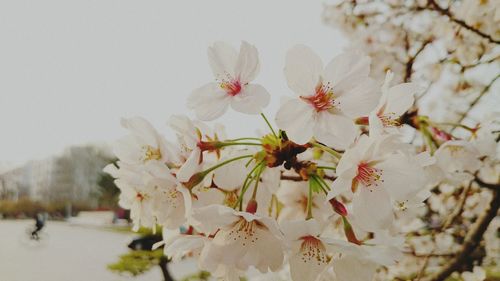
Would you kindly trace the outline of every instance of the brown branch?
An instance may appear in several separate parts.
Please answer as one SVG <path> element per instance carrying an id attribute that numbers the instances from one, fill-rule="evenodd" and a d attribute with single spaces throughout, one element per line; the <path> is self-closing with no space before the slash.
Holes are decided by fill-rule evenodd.
<path id="1" fill-rule="evenodd" d="M 420 47 L 415 53 L 414 55 L 409 57 L 408 61 L 406 62 L 405 71 L 404 82 L 409 82 L 413 73 L 413 65 L 416 59 L 425 48 L 428 44 L 432 42 L 432 38 L 424 41 Z M 406 44 L 409 45 L 409 40 L 410 39 L 406 38 Z M 409 49 L 409 46 L 405 48 Z"/>
<path id="2" fill-rule="evenodd" d="M 500 192 L 496 191 L 493 191 L 493 196 L 488 209 L 479 217 L 474 225 L 468 233 L 465 239 L 462 247 L 458 254 L 445 265 L 440 271 L 429 277 L 426 281 L 443 281 L 454 272 L 460 269 L 461 265 L 465 262 L 480 242 L 491 221 L 496 217 L 500 204 Z"/>
<path id="3" fill-rule="evenodd" d="M 470 112 L 477 104 L 481 99 L 490 89 L 495 82 L 496 80 L 500 78 L 500 74 L 498 75 L 492 79 L 488 85 L 486 85 L 476 98 L 472 101 L 467 110 L 462 113 L 456 123 L 459 124 L 467 117 Z M 454 130 L 456 128 L 455 126 Z"/>
<path id="4" fill-rule="evenodd" d="M 416 258 L 426 258 L 430 257 L 437 258 L 441 258 L 445 257 L 448 258 L 452 257 L 456 255 L 456 253 L 442 253 L 422 254 L 418 254 L 414 251 L 409 251 L 411 252 L 404 252 L 404 254 L 410 255 Z"/>
<path id="5" fill-rule="evenodd" d="M 470 191 L 472 184 L 472 180 L 468 185 L 464 187 L 459 200 L 458 204 L 452 213 L 447 218 L 444 222 L 441 227 L 441 230 L 446 230 L 463 212 L 463 208 L 464 208 L 468 193 Z"/>
<path id="6" fill-rule="evenodd" d="M 479 186 L 496 191 L 500 191 L 500 183 L 489 183 L 485 182 L 478 177 L 476 176 L 474 180 Z"/>
<path id="7" fill-rule="evenodd" d="M 447 17 L 449 20 L 470 31 L 486 39 L 491 43 L 500 44 L 500 40 L 495 40 L 492 36 L 481 31 L 467 24 L 464 20 L 458 19 L 454 17 L 449 9 L 450 8 L 444 8 L 439 5 L 434 1 L 436 0 L 428 0 L 428 5 L 429 5 L 431 9 L 436 11 L 442 15 Z"/>

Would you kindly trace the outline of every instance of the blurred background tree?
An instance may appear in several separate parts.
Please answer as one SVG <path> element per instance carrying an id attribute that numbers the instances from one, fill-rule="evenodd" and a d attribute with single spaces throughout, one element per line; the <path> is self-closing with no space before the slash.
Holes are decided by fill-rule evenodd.
<path id="1" fill-rule="evenodd" d="M 460 138 L 479 143 L 483 133 L 496 135 L 496 150 L 484 152 L 483 166 L 479 171 L 456 184 L 440 182 L 433 189 L 425 210 L 408 230 L 410 238 L 406 257 L 399 265 L 381 271 L 377 280 L 484 280 L 500 280 L 499 260 L 500 246 L 500 220 L 497 215 L 500 204 L 500 170 L 498 142 L 500 138 L 500 115 L 498 109 L 500 105 L 500 89 L 498 81 L 500 77 L 500 2 L 496 0 L 462 0 L 458 1 L 432 0 L 383 0 L 377 1 L 352 0 L 338 1 L 324 7 L 323 22 L 341 30 L 350 41 L 349 48 L 360 50 L 372 57 L 372 75 L 382 80 L 389 69 L 395 74 L 395 80 L 402 82 L 412 81 L 420 84 L 424 90 L 417 98 L 413 110 L 402 120 L 408 125 L 409 140 L 416 144 L 429 142 L 431 151 L 446 141 Z M 430 139 L 409 127 L 423 126 L 432 134 Z M 427 120 L 419 116 L 428 116 Z M 451 130 L 452 134 L 443 134 Z"/>

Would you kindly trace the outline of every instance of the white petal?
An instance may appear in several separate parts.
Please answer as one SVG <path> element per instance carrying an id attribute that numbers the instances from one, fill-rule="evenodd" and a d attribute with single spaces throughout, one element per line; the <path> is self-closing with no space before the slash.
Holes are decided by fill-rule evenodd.
<path id="1" fill-rule="evenodd" d="M 207 52 L 210 66 L 214 74 L 217 79 L 228 79 L 227 75 L 234 79 L 235 75 L 235 68 L 238 57 L 237 51 L 230 45 L 226 43 L 222 42 L 214 42 L 213 46 L 209 47 Z"/>
<path id="2" fill-rule="evenodd" d="M 123 162 L 130 164 L 139 164 L 144 162 L 144 153 L 141 149 L 144 144 L 139 142 L 136 136 L 131 135 L 123 137 L 115 142 L 113 146 L 113 152 L 118 159 Z"/>
<path id="3" fill-rule="evenodd" d="M 358 134 L 358 131 L 353 121 L 345 116 L 336 114 L 332 114 L 328 111 L 324 111 L 319 113 L 316 119 L 316 123 L 314 126 L 314 135 L 317 140 L 329 146 L 339 149 L 344 149 L 350 146 L 354 141 Z"/>
<path id="4" fill-rule="evenodd" d="M 231 98 L 231 106 L 234 110 L 242 113 L 251 114 L 258 114 L 262 112 L 263 108 L 269 104 L 270 98 L 269 94 L 265 88 L 258 84 L 249 84 L 244 86 L 241 92 L 235 96 Z"/>
<path id="5" fill-rule="evenodd" d="M 254 45 L 250 45 L 248 42 L 242 41 L 239 54 L 235 69 L 235 73 L 236 77 L 234 78 L 239 78 L 241 83 L 245 84 L 255 79 L 255 78 L 259 71 L 260 67 L 258 55 L 258 52 Z"/>
<path id="6" fill-rule="evenodd" d="M 347 91 L 355 87 L 363 80 L 368 77 L 370 69 L 370 58 L 357 52 L 346 52 L 334 58 L 325 68 L 325 80 L 334 86 L 334 91 L 343 92 Z"/>
<path id="7" fill-rule="evenodd" d="M 328 264 L 327 262 L 319 262 L 315 256 L 308 256 L 307 254 L 303 254 L 300 252 L 290 257 L 290 271 L 291 277 L 293 281 L 303 281 L 307 280 L 313 281 L 317 280 L 318 276 L 325 270 Z M 321 252 L 318 251 L 313 254 L 326 255 L 326 253 Z M 326 259 L 326 256 L 321 256 L 321 257 Z"/>
<path id="8" fill-rule="evenodd" d="M 289 88 L 293 90 L 297 94 L 306 96 L 315 94 L 315 89 L 319 82 L 323 71 L 323 64 L 319 56 L 312 51 L 309 47 L 302 45 L 296 45 L 287 52 L 286 59 L 285 74 Z"/>
<path id="9" fill-rule="evenodd" d="M 191 252 L 202 248 L 204 244 L 203 239 L 198 236 L 180 235 L 178 238 L 169 243 L 165 246 L 164 251 L 165 255 L 174 259 L 175 260 L 180 260 L 185 254 L 189 254 Z"/>
<path id="10" fill-rule="evenodd" d="M 201 170 L 201 166 L 199 162 L 201 152 L 199 148 L 197 146 L 191 153 L 189 157 L 186 161 L 181 167 L 177 173 L 177 177 L 180 182 L 187 182 L 195 173 L 200 171 Z"/>
<path id="11" fill-rule="evenodd" d="M 299 99 L 291 99 L 283 104 L 278 111 L 276 117 L 276 123 L 280 129 L 284 130 L 292 141 L 301 144 L 307 143 L 313 137 L 313 119 L 314 109 L 309 105 Z"/>
<path id="12" fill-rule="evenodd" d="M 397 116 L 401 116 L 405 112 L 413 105 L 414 101 L 414 95 L 420 91 L 420 87 L 419 87 L 414 83 L 403 83 L 390 88 L 387 94 L 387 103 L 386 107 L 384 111 L 386 113 L 393 113 Z"/>
<path id="13" fill-rule="evenodd" d="M 171 115 L 168 122 L 169 126 L 174 130 L 175 130 L 178 135 L 182 139 L 182 143 L 186 145 L 188 148 L 192 149 L 196 147 L 198 140 L 198 138 L 195 125 L 190 118 L 184 115 Z"/>
<path id="14" fill-rule="evenodd" d="M 408 199 L 408 196 L 415 194 L 423 188 L 424 181 L 422 177 L 423 173 L 423 170 L 416 161 L 411 162 L 406 156 L 399 154 L 391 156 L 386 160 L 377 165 L 378 168 L 383 170 L 382 174 L 383 186 L 389 193 L 392 199 L 401 200 L 399 201 Z"/>
<path id="15" fill-rule="evenodd" d="M 369 131 L 371 136 L 380 136 L 384 131 L 384 126 L 382 122 L 376 113 L 376 111 L 373 111 L 369 116 Z"/>
<path id="16" fill-rule="evenodd" d="M 130 130 L 132 134 L 141 139 L 147 144 L 156 147 L 157 143 L 157 133 L 153 126 L 146 119 L 139 117 L 135 117 L 127 119 L 123 118 L 121 121 L 122 126 Z"/>
<path id="17" fill-rule="evenodd" d="M 364 230 L 371 231 L 388 228 L 392 222 L 393 218 L 392 205 L 389 195 L 385 189 L 378 186 L 379 187 L 370 188 L 360 185 L 353 200 L 353 215 L 355 216 L 357 224 Z"/>
<path id="18" fill-rule="evenodd" d="M 318 222 L 314 219 L 310 219 L 308 220 L 291 220 L 285 221 L 280 225 L 281 229 L 285 236 L 287 240 L 292 241 L 297 240 L 305 236 L 318 236 L 321 232 L 321 228 Z"/>
<path id="19" fill-rule="evenodd" d="M 235 214 L 234 210 L 228 207 L 220 205 L 210 205 L 202 208 L 193 209 L 191 213 L 191 221 L 193 226 L 198 230 L 202 232 L 211 234 L 221 227 L 229 225 L 239 219 Z"/>
<path id="20" fill-rule="evenodd" d="M 329 200 L 337 196 L 338 195 L 343 194 L 351 190 L 352 182 L 354 176 L 350 177 L 341 176 L 336 179 L 331 186 L 331 190 L 328 193 L 326 199 Z M 351 171 L 355 171 L 355 168 L 352 168 Z"/>
<path id="21" fill-rule="evenodd" d="M 378 85 L 376 81 L 370 78 L 365 78 L 358 84 L 347 92 L 343 92 L 341 96 L 335 100 L 339 103 L 339 107 L 341 111 L 351 118 L 355 118 L 363 116 L 367 116 L 377 106 L 380 96 Z M 336 90 L 334 86 L 334 95 Z"/>
<path id="22" fill-rule="evenodd" d="M 187 108 L 195 110 L 197 118 L 204 121 L 210 121 L 215 119 L 219 117 L 225 113 L 230 102 L 231 96 L 221 89 L 217 83 L 209 83 L 193 91 L 188 98 L 187 104 Z"/>
<path id="23" fill-rule="evenodd" d="M 237 189 L 243 184 L 244 180 L 249 172 L 245 166 L 246 162 L 248 162 L 248 159 L 242 159 L 238 161 L 234 161 L 219 168 L 215 170 L 213 180 L 216 185 L 221 189 L 228 191 L 232 191 Z M 239 155 L 232 154 L 227 157 L 221 158 L 220 163 L 231 158 L 237 157 Z"/>

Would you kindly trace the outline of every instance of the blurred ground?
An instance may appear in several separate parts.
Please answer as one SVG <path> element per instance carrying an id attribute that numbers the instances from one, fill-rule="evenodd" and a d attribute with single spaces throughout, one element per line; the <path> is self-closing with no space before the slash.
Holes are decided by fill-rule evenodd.
<path id="1" fill-rule="evenodd" d="M 132 233 L 99 228 L 76 226 L 63 222 L 48 222 L 44 230 L 48 236 L 47 240 L 37 246 L 27 243 L 26 234 L 26 229 L 34 224 L 33 221 L 25 220 L 0 220 L 0 281 L 120 281 L 124 280 L 143 281 L 162 281 L 161 270 L 155 267 L 149 272 L 136 278 L 117 275 L 107 270 L 106 265 L 118 260 L 118 256 L 128 251 L 126 244 L 136 235 Z M 183 276 L 190 264 L 177 264 L 174 277 Z"/>

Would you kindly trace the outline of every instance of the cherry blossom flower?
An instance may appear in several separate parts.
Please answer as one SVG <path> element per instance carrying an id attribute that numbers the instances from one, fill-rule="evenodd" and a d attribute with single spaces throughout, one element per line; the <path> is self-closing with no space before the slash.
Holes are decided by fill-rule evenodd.
<path id="1" fill-rule="evenodd" d="M 474 266 L 472 273 L 467 271 L 462 273 L 461 276 L 462 277 L 464 281 L 484 281 L 486 278 L 486 273 L 484 269 L 478 266 Z"/>
<path id="2" fill-rule="evenodd" d="M 282 224 L 282 228 L 286 239 L 290 242 L 291 251 L 289 259 L 291 277 L 293 281 L 309 280 L 314 281 L 328 268 L 331 258 L 327 249 L 327 245 L 319 236 L 321 233 L 321 229 L 319 223 L 313 219 L 308 220 L 295 220 L 287 221 Z"/>
<path id="3" fill-rule="evenodd" d="M 276 194 L 278 199 L 283 205 L 278 220 L 279 222 L 297 219 L 306 219 L 307 215 L 308 194 L 309 186 L 307 182 L 292 182 L 284 182 L 281 186 Z M 326 198 L 322 192 L 317 194 L 314 194 L 312 202 L 312 215 L 319 222 L 325 223 L 333 213 L 332 208 L 327 204 L 325 204 Z"/>
<path id="4" fill-rule="evenodd" d="M 226 165 L 225 165 L 214 171 L 213 176 L 213 181 L 215 185 L 224 190 L 229 191 L 233 191 L 237 189 L 241 186 L 250 170 L 245 164 L 248 162 L 248 159 L 241 159 L 241 160 L 232 162 Z M 240 150 L 230 150 L 217 162 L 222 162 L 236 157 L 251 154 L 256 152 L 248 150 L 250 149 Z"/>
<path id="5" fill-rule="evenodd" d="M 159 161 L 163 163 L 175 163 L 179 161 L 178 151 L 173 144 L 166 141 L 152 126 L 148 121 L 140 117 L 135 117 L 128 119 L 122 119 L 121 123 L 123 127 L 129 130 L 131 134 L 117 141 L 114 147 L 114 153 L 124 163 L 135 165 L 141 165 L 149 161 Z"/>
<path id="6" fill-rule="evenodd" d="M 396 129 L 401 126 L 400 117 L 414 104 L 414 94 L 419 91 L 419 87 L 414 83 L 404 83 L 389 87 L 394 75 L 389 71 L 386 75 L 385 81 L 381 88 L 382 94 L 378 106 L 370 114 L 369 118 L 370 134 L 380 134 L 384 132 L 397 133 Z"/>
<path id="7" fill-rule="evenodd" d="M 191 177 L 193 175 L 203 169 L 204 165 L 213 161 L 207 161 L 210 156 L 204 155 L 202 151 L 216 151 L 214 147 L 210 148 L 203 145 L 203 140 L 211 141 L 218 139 L 218 133 L 224 135 L 223 131 L 212 132 L 207 125 L 201 122 L 192 120 L 188 117 L 184 115 L 172 115 L 169 120 L 170 127 L 176 132 L 177 138 L 181 148 L 181 152 L 182 164 L 176 174 L 176 177 L 182 182 L 187 182 Z"/>
<path id="8" fill-rule="evenodd" d="M 379 98 L 377 91 L 377 83 L 369 77 L 370 61 L 369 57 L 353 52 L 347 52 L 336 57 L 324 68 L 321 60 L 309 47 L 298 45 L 288 51 L 286 58 L 285 74 L 287 79 L 288 85 L 298 97 L 287 101 L 281 106 L 276 116 L 276 122 L 281 129 L 286 131 L 288 136 L 296 143 L 303 144 L 307 142 L 313 137 L 327 145 L 342 149 L 348 147 L 358 135 L 358 131 L 353 122 L 354 118 L 368 115 L 375 107 Z"/>
<path id="9" fill-rule="evenodd" d="M 192 227 L 183 232 L 179 229 L 173 231 L 167 228 L 163 228 L 162 232 L 163 240 L 158 246 L 164 245 L 164 252 L 166 256 L 170 258 L 174 261 L 179 261 L 183 258 L 188 257 L 199 257 L 200 254 L 206 242 L 207 242 L 211 239 L 205 236 L 192 232 L 194 232 Z"/>
<path id="10" fill-rule="evenodd" d="M 119 170 L 113 164 L 106 166 L 105 171 L 116 178 L 115 182 L 117 186 L 121 191 L 119 201 L 120 206 L 131 211 L 131 218 L 134 223 L 134 230 L 138 230 L 140 226 L 151 227 L 158 223 L 168 228 L 176 228 L 186 221 L 186 210 L 190 208 L 190 195 L 186 188 L 181 185 L 165 165 L 153 162 L 148 164 L 141 170 L 137 170 L 132 166 L 123 163 L 119 163 Z"/>
<path id="11" fill-rule="evenodd" d="M 422 188 L 424 183 L 419 174 L 423 172 L 422 168 L 416 161 L 412 161 L 408 156 L 401 153 L 394 153 L 394 136 L 386 137 L 368 137 L 364 134 L 353 146 L 345 152 L 337 167 L 338 178 L 333 183 L 327 198 L 328 200 L 348 190 L 354 193 L 353 204 L 353 210 L 356 220 L 362 229 L 370 231 L 389 227 L 393 220 L 393 202 L 408 200 L 417 194 Z"/>
<path id="12" fill-rule="evenodd" d="M 481 162 L 478 158 L 480 157 L 480 153 L 470 142 L 458 140 L 452 140 L 445 143 L 435 152 L 436 163 L 434 166 L 434 176 L 444 183 L 457 184 L 471 179 L 473 174 L 481 167 Z"/>
<path id="13" fill-rule="evenodd" d="M 195 110 L 196 114 L 198 118 L 205 121 L 213 120 L 224 114 L 229 106 L 235 110 L 247 114 L 258 114 L 262 112 L 262 109 L 268 105 L 270 99 L 270 95 L 265 88 L 258 84 L 251 83 L 258 74 L 260 66 L 257 49 L 249 43 L 242 41 L 239 53 L 229 45 L 222 42 L 218 42 L 208 49 L 208 56 L 210 65 L 217 82 L 207 84 L 193 91 L 188 100 L 188 108 Z"/>
<path id="14" fill-rule="evenodd" d="M 206 257 L 203 262 L 205 269 L 214 272 L 222 265 L 225 268 L 221 271 L 226 271 L 230 269 L 244 271 L 246 271 L 251 265 L 261 272 L 276 271 L 282 266 L 284 259 L 284 252 L 283 237 L 276 222 L 272 219 L 268 217 L 263 217 L 246 212 L 239 212 L 227 207 L 219 205 L 212 205 L 201 208 L 194 209 L 192 213 L 193 225 L 202 232 L 213 235 L 213 240 L 202 251 L 202 258 Z"/>

